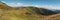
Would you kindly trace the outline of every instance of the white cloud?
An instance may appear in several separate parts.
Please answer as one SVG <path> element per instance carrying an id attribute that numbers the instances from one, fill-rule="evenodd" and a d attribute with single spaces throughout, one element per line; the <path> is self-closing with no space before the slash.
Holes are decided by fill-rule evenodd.
<path id="1" fill-rule="evenodd" d="M 52 5 L 34 5 L 37 7 L 41 8 L 52 9 L 60 10 L 60 7 Z"/>
<path id="2" fill-rule="evenodd" d="M 23 6 L 23 3 L 8 3 L 7 5 L 14 7 L 18 7 Z"/>
<path id="3" fill-rule="evenodd" d="M 36 7 L 41 7 L 38 5 L 33 5 Z"/>

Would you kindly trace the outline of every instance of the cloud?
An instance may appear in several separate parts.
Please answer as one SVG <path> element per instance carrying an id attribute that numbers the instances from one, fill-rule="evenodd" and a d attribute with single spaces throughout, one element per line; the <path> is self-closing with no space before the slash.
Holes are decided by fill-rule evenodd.
<path id="1" fill-rule="evenodd" d="M 25 5 L 22 3 L 9 3 L 9 6 L 16 7 L 26 6 L 24 7 L 28 6 L 32 6 L 41 8 L 52 9 L 60 10 L 60 7 L 59 7 L 52 5 Z"/>
<path id="2" fill-rule="evenodd" d="M 18 7 L 23 6 L 23 3 L 8 3 L 7 5 L 14 7 Z"/>
<path id="3" fill-rule="evenodd" d="M 52 9 L 56 10 L 60 10 L 60 6 L 48 5 L 34 5 L 37 7 L 42 8 L 51 9 L 52 11 Z"/>

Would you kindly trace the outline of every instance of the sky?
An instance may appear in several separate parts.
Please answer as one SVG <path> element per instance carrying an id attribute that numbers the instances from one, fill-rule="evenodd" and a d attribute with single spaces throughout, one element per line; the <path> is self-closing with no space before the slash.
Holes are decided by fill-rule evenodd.
<path id="1" fill-rule="evenodd" d="M 1 1 L 12 7 L 16 7 L 27 6 L 32 6 L 39 7 L 43 8 L 52 9 L 60 10 L 60 0 L 0 0 Z"/>

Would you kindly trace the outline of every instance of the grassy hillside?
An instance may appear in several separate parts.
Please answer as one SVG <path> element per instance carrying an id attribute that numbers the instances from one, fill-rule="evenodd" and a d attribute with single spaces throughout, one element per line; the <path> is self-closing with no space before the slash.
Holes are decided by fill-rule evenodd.
<path id="1" fill-rule="evenodd" d="M 15 10 L 9 6 L 2 2 L 0 2 L 0 20 L 38 20 L 39 14 L 38 16 L 35 12 L 28 8 L 20 8 L 19 10 Z M 29 10 L 30 10 L 30 11 L 29 12 Z"/>
<path id="2" fill-rule="evenodd" d="M 35 13 L 37 12 L 30 10 L 32 9 L 21 8 L 23 9 L 17 10 L 10 10 L 6 11 L 4 10 L 0 10 L 1 13 L 0 14 L 1 19 L 0 20 L 40 20 L 38 18 L 42 16 L 39 15 Z"/>
<path id="3" fill-rule="evenodd" d="M 2 2 L 0 2 L 0 9 L 2 9 L 6 10 L 4 9 L 9 10 L 10 9 L 11 11 L 12 7 L 11 7 L 6 4 Z"/>
<path id="4" fill-rule="evenodd" d="M 55 14 L 56 14 L 56 13 L 50 10 L 48 10 L 43 8 L 39 8 L 31 6 L 26 7 L 22 7 L 15 9 L 9 6 L 2 2 L 0 2 L 0 20 L 43 20 L 43 19 L 47 20 L 50 19 L 50 17 L 48 16 Z M 47 19 L 44 18 L 49 18 Z"/>
<path id="5" fill-rule="evenodd" d="M 47 16 L 41 19 L 42 20 L 60 20 L 60 14 L 57 14 L 53 15 Z"/>

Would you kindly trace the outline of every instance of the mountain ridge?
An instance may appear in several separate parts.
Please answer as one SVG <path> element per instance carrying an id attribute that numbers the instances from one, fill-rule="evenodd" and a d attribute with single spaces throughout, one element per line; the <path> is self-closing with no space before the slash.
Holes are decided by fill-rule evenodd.
<path id="1" fill-rule="evenodd" d="M 39 20 L 43 18 L 45 16 L 50 16 L 56 14 L 57 14 L 57 13 L 50 10 L 44 8 L 40 8 L 31 6 L 24 7 L 12 8 L 4 3 L 2 1 L 0 4 L 1 9 L 0 7 L 1 11 L 0 9 L 0 20 Z M 3 9 L 3 10 L 2 11 L 2 9 Z"/>

